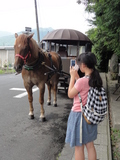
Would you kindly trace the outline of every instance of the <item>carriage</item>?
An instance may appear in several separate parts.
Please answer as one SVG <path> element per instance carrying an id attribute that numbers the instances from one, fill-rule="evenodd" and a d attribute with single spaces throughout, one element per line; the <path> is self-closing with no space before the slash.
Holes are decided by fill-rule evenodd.
<path id="1" fill-rule="evenodd" d="M 42 49 L 43 48 L 49 51 L 53 50 L 58 53 L 61 57 L 62 61 L 62 71 L 60 78 L 59 77 L 58 91 L 62 90 L 63 91 L 67 94 L 67 91 L 69 83 L 69 73 L 70 61 L 71 59 L 75 59 L 80 53 L 87 51 L 91 51 L 92 42 L 90 40 L 87 36 L 80 32 L 72 29 L 59 29 L 52 31 L 47 34 L 42 40 Z M 79 74 L 82 75 L 82 74 L 79 70 Z M 44 41 L 47 43 L 43 43 Z"/>

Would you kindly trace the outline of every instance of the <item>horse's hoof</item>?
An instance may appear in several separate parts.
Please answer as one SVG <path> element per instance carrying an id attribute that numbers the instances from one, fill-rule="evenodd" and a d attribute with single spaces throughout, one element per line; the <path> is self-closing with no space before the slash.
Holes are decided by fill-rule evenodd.
<path id="1" fill-rule="evenodd" d="M 57 107 L 57 104 L 54 104 L 54 107 Z"/>
<path id="2" fill-rule="evenodd" d="M 29 119 L 34 119 L 34 115 L 29 115 Z"/>
<path id="3" fill-rule="evenodd" d="M 41 116 L 39 120 L 41 122 L 45 122 L 46 120 L 46 118 L 45 117 L 41 118 Z"/>
<path id="4" fill-rule="evenodd" d="M 47 102 L 47 105 L 51 105 L 51 102 Z"/>

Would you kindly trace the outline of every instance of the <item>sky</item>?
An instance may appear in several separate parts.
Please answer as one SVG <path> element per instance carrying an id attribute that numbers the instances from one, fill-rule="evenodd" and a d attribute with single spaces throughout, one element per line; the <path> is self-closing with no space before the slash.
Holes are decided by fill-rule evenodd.
<path id="1" fill-rule="evenodd" d="M 74 29 L 79 31 L 85 34 L 85 32 L 89 29 L 90 29 L 87 19 L 90 15 L 84 11 L 85 7 L 83 4 L 79 4 L 75 2 L 78 0 L 37 0 L 37 5 L 38 17 L 39 27 L 44 28 L 46 28 L 50 27 L 54 29 Z M 34 0 L 0 0 L 0 31 L 7 31 L 13 33 L 19 32 L 25 30 L 25 27 L 30 27 L 35 30 L 36 26 L 35 8 L 35 4 Z"/>

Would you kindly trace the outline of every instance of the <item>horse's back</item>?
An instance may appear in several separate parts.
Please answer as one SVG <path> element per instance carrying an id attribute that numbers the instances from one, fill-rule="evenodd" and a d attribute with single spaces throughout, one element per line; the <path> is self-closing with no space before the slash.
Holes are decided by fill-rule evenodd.
<path id="1" fill-rule="evenodd" d="M 59 54 L 53 51 L 50 52 L 50 53 L 52 57 L 52 60 L 54 64 L 57 68 L 61 70 L 62 68 L 61 69 L 62 65 L 62 61 L 61 58 Z"/>

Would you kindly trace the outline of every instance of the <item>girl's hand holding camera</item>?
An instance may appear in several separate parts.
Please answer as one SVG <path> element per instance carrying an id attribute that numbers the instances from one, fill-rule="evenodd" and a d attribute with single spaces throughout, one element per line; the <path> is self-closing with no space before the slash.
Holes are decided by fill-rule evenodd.
<path id="1" fill-rule="evenodd" d="M 75 62 L 75 60 L 71 60 L 70 71 L 70 76 L 71 76 L 68 90 L 68 94 L 69 98 L 73 98 L 78 92 L 74 87 L 75 81 L 79 78 L 78 71 L 77 69 L 76 71 L 75 65 L 77 65 Z M 79 66 L 78 67 L 79 69 Z"/>
<path id="2" fill-rule="evenodd" d="M 76 81 L 79 77 L 77 70 L 73 69 L 75 68 L 70 66 L 70 73 L 71 77 L 75 78 Z"/>
<path id="3" fill-rule="evenodd" d="M 79 77 L 78 72 L 79 67 L 76 63 L 75 60 L 72 59 L 71 61 L 70 72 L 71 77 L 74 77 L 76 81 Z"/>

